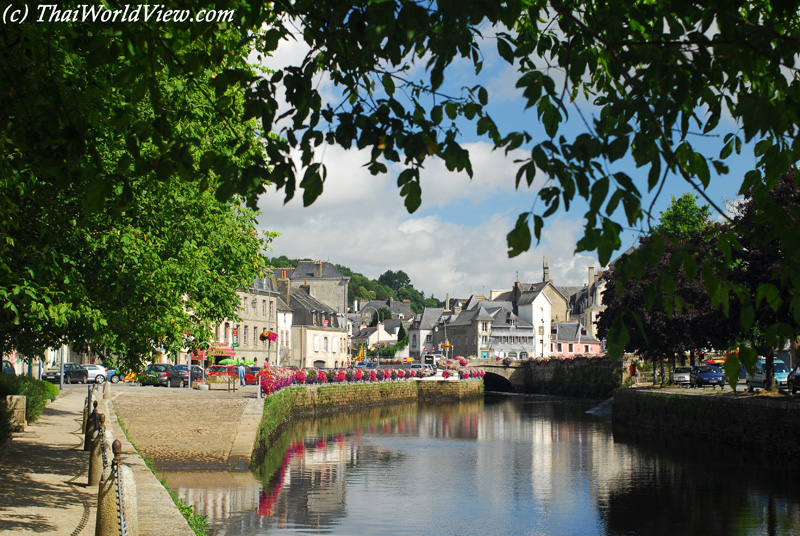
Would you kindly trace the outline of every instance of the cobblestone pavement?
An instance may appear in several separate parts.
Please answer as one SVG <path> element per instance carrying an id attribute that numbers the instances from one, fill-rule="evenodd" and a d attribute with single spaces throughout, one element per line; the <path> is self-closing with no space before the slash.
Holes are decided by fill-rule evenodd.
<path id="1" fill-rule="evenodd" d="M 225 468 L 243 415 L 249 399 L 255 399 L 257 395 L 256 386 L 237 387 L 235 393 L 216 389 L 201 391 L 196 389 L 180 388 L 143 387 L 136 385 L 123 385 L 115 388 L 113 399 L 114 408 L 131 441 L 142 455 L 152 460 L 158 471 L 191 470 L 211 470 Z"/>

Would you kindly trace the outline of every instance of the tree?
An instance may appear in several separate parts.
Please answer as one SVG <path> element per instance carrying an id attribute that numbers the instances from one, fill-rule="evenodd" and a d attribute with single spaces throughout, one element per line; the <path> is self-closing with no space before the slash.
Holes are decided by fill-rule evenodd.
<path id="1" fill-rule="evenodd" d="M 795 169 L 789 169 L 761 203 L 756 201 L 756 190 L 747 191 L 731 226 L 742 244 L 730 280 L 738 286 L 737 291 L 755 297 L 754 303 L 746 303 L 736 309 L 742 329 L 741 337 L 750 341 L 750 348 L 741 347 L 738 358 L 751 370 L 754 365 L 758 355 L 765 356 L 767 377 L 766 388 L 775 391 L 773 366 L 776 347 L 782 347 L 786 340 L 795 340 L 800 330 L 800 297 L 797 291 L 800 286 L 800 275 L 793 268 L 798 255 L 796 251 L 796 228 L 800 220 L 800 196 Z M 766 211 L 760 211 L 759 204 L 769 207 Z"/>
<path id="2" fill-rule="evenodd" d="M 373 313 L 371 321 L 368 327 L 374 327 L 378 326 L 379 322 L 384 322 L 387 320 L 392 318 L 392 314 L 390 309 L 381 306 L 378 310 Z"/>
<path id="3" fill-rule="evenodd" d="M 695 349 L 709 347 L 727 348 L 735 336 L 726 317 L 713 306 L 706 290 L 702 274 L 697 271 L 697 264 L 715 251 L 721 227 L 712 225 L 708 218 L 708 206 L 697 206 L 695 195 L 685 194 L 675 199 L 661 215 L 661 219 L 651 234 L 641 240 L 639 250 L 662 252 L 655 263 L 648 261 L 648 267 L 634 280 L 624 280 L 614 268 L 603 273 L 607 285 L 602 300 L 606 308 L 601 314 L 597 323 L 599 337 L 604 337 L 614 328 L 624 335 L 624 344 L 611 350 L 617 353 L 624 351 L 634 352 L 652 360 L 668 358 L 674 367 L 674 357 L 690 352 L 693 357 Z M 617 264 L 625 264 L 627 258 L 623 257 Z"/>
<path id="4" fill-rule="evenodd" d="M 710 207 L 705 204 L 701 206 L 697 204 L 698 197 L 690 193 L 685 193 L 676 199 L 673 195 L 671 205 L 660 214 L 659 224 L 654 228 L 655 232 L 678 238 L 689 238 L 708 227 L 711 213 Z"/>
<path id="5" fill-rule="evenodd" d="M 225 66 L 245 63 L 241 58 L 222 61 L 191 74 L 167 66 L 152 55 L 150 68 L 124 58 L 159 45 L 134 32 L 122 37 L 102 27 L 90 29 L 66 23 L 48 33 L 36 24 L 6 25 L 0 33 L 2 83 L 3 147 L 9 158 L 0 159 L 0 205 L 5 213 L 0 226 L 0 293 L 5 301 L 0 317 L 0 350 L 17 349 L 32 359 L 48 347 L 68 343 L 122 359 L 122 365 L 135 368 L 158 347 L 171 351 L 210 340 L 208 325 L 237 314 L 236 287 L 248 284 L 264 267 L 260 253 L 267 243 L 256 234 L 254 212 L 241 208 L 241 200 L 231 193 L 216 200 L 212 189 L 225 180 L 220 165 L 238 169 L 261 149 L 252 121 L 242 119 L 244 102 L 241 93 L 218 94 L 226 107 L 241 119 L 213 130 L 206 127 L 219 121 L 219 109 L 209 103 L 214 75 Z M 214 37 L 232 46 L 242 35 L 225 30 Z M 180 62 L 200 51 L 187 43 Z"/>
<path id="6" fill-rule="evenodd" d="M 515 185 L 531 187 L 538 174 L 548 179 L 534 195 L 541 201 L 520 215 L 507 237 L 510 256 L 520 255 L 541 237 L 546 219 L 583 198 L 588 206 L 578 251 L 596 251 L 603 265 L 619 247 L 622 227 L 644 227 L 653 217 L 643 199 L 648 193 L 657 197 L 666 181 L 679 179 L 721 213 L 705 192 L 713 176 L 729 173 L 728 159 L 750 142 L 754 166 L 740 177 L 742 191 L 752 190 L 757 211 L 768 209 L 767 193 L 799 156 L 800 73 L 794 68 L 800 47 L 797 7 L 793 2 L 692 3 L 664 0 L 642 3 L 620 1 L 556 3 L 549 0 L 420 3 L 412 0 L 382 2 L 323 0 L 268 4 L 233 2 L 223 12 L 207 0 L 186 0 L 181 13 L 196 18 L 213 15 L 213 20 L 188 24 L 153 18 L 96 23 L 55 21 L 47 6 L 34 10 L 41 23 L 5 25 L 0 34 L 2 144 L 8 157 L 0 172 L 17 180 L 27 175 L 60 189 L 82 184 L 88 192 L 84 207 L 92 210 L 113 199 L 130 199 L 126 181 L 136 177 L 162 181 L 173 176 L 214 188 L 220 200 L 239 192 L 252 205 L 272 182 L 290 199 L 301 189 L 305 206 L 322 194 L 327 171 L 319 156 L 327 144 L 370 150 L 367 166 L 373 174 L 389 172 L 388 163 L 401 164 L 397 185 L 409 212 L 421 206 L 420 170 L 430 157 L 441 159 L 449 169 L 473 173 L 468 151 L 461 142 L 463 130 L 471 126 L 498 149 L 528 151 L 519 163 Z M 489 90 L 476 82 L 452 91 L 445 83 L 455 65 L 481 72 L 488 45 L 516 70 L 524 107 L 535 110 L 540 121 L 502 131 L 490 114 Z M 226 144 L 195 144 L 196 130 L 181 128 L 180 109 L 170 110 L 162 98 L 164 78 L 199 90 L 216 126 L 231 134 Z M 298 18 L 309 52 L 301 62 L 273 73 L 255 71 L 242 59 L 254 49 L 256 56 L 277 52 L 280 42 L 296 39 Z M 634 278 L 656 254 L 643 252 L 630 258 L 622 278 Z M 107 137 L 118 142 L 114 158 L 100 158 L 96 142 Z M 248 136 L 247 119 L 259 119 L 262 148 Z M 722 251 L 741 248 L 736 233 L 720 236 Z M 724 306 L 722 286 L 704 279 L 713 301 Z M 715 262 L 730 263 L 730 258 L 704 260 L 701 271 L 725 273 Z M 616 166 L 626 156 L 641 170 L 634 178 Z M 339 92 L 322 91 L 317 79 L 325 73 Z M 787 229 L 782 225 L 754 229 L 776 238 Z M 153 108 L 153 121 L 142 121 L 138 107 L 145 104 Z M 754 298 L 734 293 L 745 311 L 754 306 Z M 799 272 L 795 257 L 786 260 Z M 300 167 L 289 156 L 300 155 Z"/>
<path id="7" fill-rule="evenodd" d="M 396 292 L 399 292 L 402 288 L 411 286 L 411 281 L 408 275 L 404 271 L 400 270 L 396 271 L 388 270 L 378 277 L 378 282 L 390 288 Z"/>

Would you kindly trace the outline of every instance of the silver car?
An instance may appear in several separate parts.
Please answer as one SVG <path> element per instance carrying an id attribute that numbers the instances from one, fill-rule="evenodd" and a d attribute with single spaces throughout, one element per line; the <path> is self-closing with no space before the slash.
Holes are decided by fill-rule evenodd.
<path id="1" fill-rule="evenodd" d="M 690 383 L 690 374 L 692 370 L 692 366 L 680 366 L 675 368 L 674 375 L 674 379 L 675 383 L 679 386 L 688 386 Z"/>
<path id="2" fill-rule="evenodd" d="M 85 364 L 81 367 L 88 371 L 88 381 L 100 384 L 104 383 L 108 378 L 108 369 L 104 366 L 97 364 Z"/>

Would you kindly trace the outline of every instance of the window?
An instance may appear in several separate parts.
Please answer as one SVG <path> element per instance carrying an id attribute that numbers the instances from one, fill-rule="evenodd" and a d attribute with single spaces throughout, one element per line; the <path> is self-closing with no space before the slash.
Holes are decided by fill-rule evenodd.
<path id="1" fill-rule="evenodd" d="M 551 343 L 550 348 L 550 352 L 554 352 L 554 343 Z"/>
<path id="2" fill-rule="evenodd" d="M 258 338 L 258 334 L 257 330 L 258 330 L 257 326 L 253 326 L 253 345 L 256 346 L 257 344 Z"/>
<path id="3" fill-rule="evenodd" d="M 584 345 L 584 353 L 587 353 L 587 355 L 590 351 L 590 349 L 589 345 Z"/>
<path id="4" fill-rule="evenodd" d="M 573 343 L 569 343 L 568 347 L 568 351 L 569 353 L 573 353 L 574 351 L 574 347 Z"/>
<path id="5" fill-rule="evenodd" d="M 557 352 L 561 353 L 563 351 L 562 348 L 562 343 L 557 343 Z"/>
<path id="6" fill-rule="evenodd" d="M 416 347 L 417 344 L 416 335 L 415 333 L 411 338 L 411 345 L 412 347 Z"/>
<path id="7" fill-rule="evenodd" d="M 262 316 L 266 316 L 266 300 L 262 300 Z"/>
<path id="8" fill-rule="evenodd" d="M 315 352 L 319 352 L 319 342 L 320 344 L 319 336 L 317 335 L 315 335 L 313 341 L 313 347 Z"/>
<path id="9" fill-rule="evenodd" d="M 270 302 L 269 305 L 269 318 L 273 318 L 273 314 L 274 302 Z"/>
<path id="10" fill-rule="evenodd" d="M 425 342 L 427 343 L 431 343 L 432 341 L 432 334 L 427 334 Z"/>
<path id="11" fill-rule="evenodd" d="M 323 337 L 323 352 L 328 352 L 328 337 Z"/>
<path id="12" fill-rule="evenodd" d="M 488 322 L 484 321 L 482 321 L 481 324 L 481 331 L 485 332 L 488 331 Z"/>
<path id="13" fill-rule="evenodd" d="M 245 295 L 242 299 L 243 307 L 243 311 L 246 315 L 247 313 L 247 298 Z"/>
<path id="14" fill-rule="evenodd" d="M 247 336 L 248 330 L 248 326 L 246 325 L 244 325 L 243 330 L 243 345 L 245 345 L 246 347 L 248 340 Z"/>

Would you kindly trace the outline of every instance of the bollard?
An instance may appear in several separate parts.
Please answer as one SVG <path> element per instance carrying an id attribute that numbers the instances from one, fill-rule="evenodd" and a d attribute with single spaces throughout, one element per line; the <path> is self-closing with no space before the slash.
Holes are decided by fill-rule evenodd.
<path id="1" fill-rule="evenodd" d="M 91 451 L 91 439 L 93 434 L 97 428 L 97 417 L 98 413 L 97 410 L 98 402 L 95 400 L 93 404 L 94 409 L 87 420 L 87 424 L 85 432 L 84 447 L 83 451 Z"/>
<path id="2" fill-rule="evenodd" d="M 82 427 L 81 432 L 84 433 L 86 432 L 87 421 L 91 411 L 92 403 L 92 390 L 89 386 L 86 400 L 84 405 Z"/>
<path id="3" fill-rule="evenodd" d="M 107 381 L 102 384 L 103 394 L 103 400 L 107 400 L 111 399 L 111 392 L 110 381 Z"/>
<path id="4" fill-rule="evenodd" d="M 90 453 L 88 475 L 88 485 L 93 486 L 99 484 L 104 467 L 104 462 L 103 458 L 105 421 L 106 417 L 104 414 L 99 414 L 99 426 L 97 431 L 93 435 Z"/>
<path id="5" fill-rule="evenodd" d="M 120 440 L 115 440 L 113 446 L 114 457 L 108 477 L 101 480 L 99 486 L 95 536 L 138 536 L 138 508 L 136 486 L 132 470 L 127 466 L 120 464 L 121 445 Z"/>

